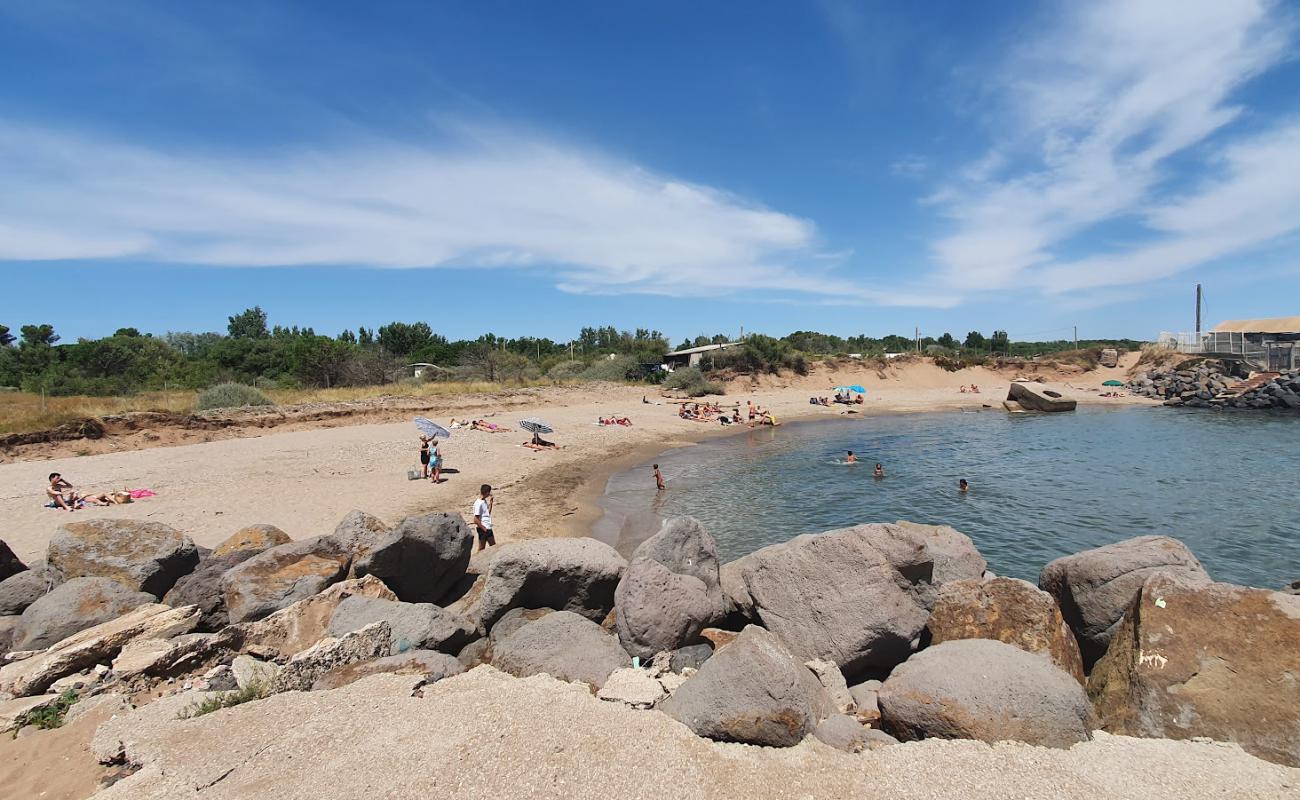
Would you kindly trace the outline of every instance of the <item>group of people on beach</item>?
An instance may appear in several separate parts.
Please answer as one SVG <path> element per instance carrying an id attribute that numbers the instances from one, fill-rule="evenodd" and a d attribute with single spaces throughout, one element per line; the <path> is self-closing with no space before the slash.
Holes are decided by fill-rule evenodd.
<path id="1" fill-rule="evenodd" d="M 959 389 L 959 393 L 980 393 L 980 390 L 978 386 L 972 383 L 968 386 L 963 384 Z"/>

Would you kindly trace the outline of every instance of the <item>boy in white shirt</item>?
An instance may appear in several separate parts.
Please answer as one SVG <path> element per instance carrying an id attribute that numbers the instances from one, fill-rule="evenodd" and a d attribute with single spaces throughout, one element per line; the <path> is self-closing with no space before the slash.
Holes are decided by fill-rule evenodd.
<path id="1" fill-rule="evenodd" d="M 480 491 L 480 497 L 474 502 L 472 512 L 474 525 L 476 529 L 478 538 L 478 550 L 482 551 L 486 546 L 495 545 L 495 539 L 493 531 L 491 515 L 494 503 L 491 484 L 482 484 Z"/>

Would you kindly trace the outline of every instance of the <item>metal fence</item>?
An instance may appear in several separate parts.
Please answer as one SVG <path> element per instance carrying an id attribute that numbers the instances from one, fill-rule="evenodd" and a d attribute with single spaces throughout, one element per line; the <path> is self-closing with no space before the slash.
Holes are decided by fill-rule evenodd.
<path id="1" fill-rule="evenodd" d="M 1157 340 L 1158 344 L 1183 353 L 1198 354 L 1235 355 L 1260 367 L 1267 367 L 1284 359 L 1293 363 L 1294 351 L 1284 354 L 1270 352 L 1278 348 L 1278 343 L 1260 343 L 1247 340 L 1247 334 L 1239 332 L 1209 332 L 1200 334 L 1183 332 L 1178 333 L 1162 332 Z"/>

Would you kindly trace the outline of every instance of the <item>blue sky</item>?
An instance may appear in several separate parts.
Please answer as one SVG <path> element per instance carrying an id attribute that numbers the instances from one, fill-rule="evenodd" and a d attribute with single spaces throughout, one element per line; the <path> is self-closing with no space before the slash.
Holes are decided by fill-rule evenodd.
<path id="1" fill-rule="evenodd" d="M 569 339 L 581 325 L 656 326 L 676 339 L 700 333 L 813 329 L 842 334 L 1008 329 L 1013 338 L 1136 337 L 1190 328 L 1194 283 L 1205 283 L 1208 320 L 1300 314 L 1300 14 L 1294 4 L 1256 0 L 1134 0 L 1088 3 L 963 3 L 740 2 L 673 4 L 425 2 L 102 3 L 0 0 L 0 323 L 52 322 L 65 338 L 103 335 L 128 324 L 148 331 L 224 329 L 226 316 L 259 303 L 277 324 L 312 325 L 319 333 L 421 318 L 452 339 L 488 332 Z"/>

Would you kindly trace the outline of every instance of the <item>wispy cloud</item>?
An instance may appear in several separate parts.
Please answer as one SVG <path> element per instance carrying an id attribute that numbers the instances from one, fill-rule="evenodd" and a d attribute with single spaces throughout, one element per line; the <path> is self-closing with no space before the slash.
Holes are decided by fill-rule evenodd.
<path id="1" fill-rule="evenodd" d="M 679 295 L 779 292 L 816 299 L 830 296 L 872 303 L 941 305 L 951 298 L 865 288 L 837 275 L 836 264 L 820 259 L 815 225 L 804 219 L 776 211 L 720 190 L 653 173 L 636 165 L 553 142 L 480 130 L 433 148 L 373 142 L 271 158 L 217 156 L 200 152 L 170 152 L 35 128 L 0 126 L 0 171 L 7 179 L 0 201 L 0 260 L 136 258 L 164 262 L 248 267 L 333 264 L 399 268 L 447 266 L 532 268 L 553 276 L 561 290 L 584 293 L 649 293 Z"/>
<path id="2" fill-rule="evenodd" d="M 916 154 L 908 154 L 896 160 L 890 165 L 890 169 L 893 174 L 904 177 L 917 177 L 926 173 L 930 165 L 928 159 Z"/>
<path id="3" fill-rule="evenodd" d="M 961 172 L 962 180 L 939 187 L 927 200 L 950 218 L 953 229 L 932 246 L 944 283 L 966 293 L 1030 285 L 1051 293 L 1145 282 L 1265 243 L 1300 225 L 1295 209 L 1300 199 L 1294 123 L 1281 123 L 1265 134 L 1233 139 L 1226 128 L 1244 111 L 1231 100 L 1241 85 L 1287 59 L 1293 25 L 1276 3 L 1265 0 L 1112 0 L 1106 3 L 1063 5 L 1068 14 L 1058 25 L 1014 51 L 998 81 L 1005 105 L 995 116 L 999 138 L 984 156 Z M 1097 253 L 1083 258 L 1062 256 L 1101 225 L 1116 222 L 1139 226 L 1133 240 L 1117 250 L 1090 240 L 1081 246 Z M 1174 156 L 1220 171 L 1220 176 L 1175 195 L 1169 181 Z"/>

